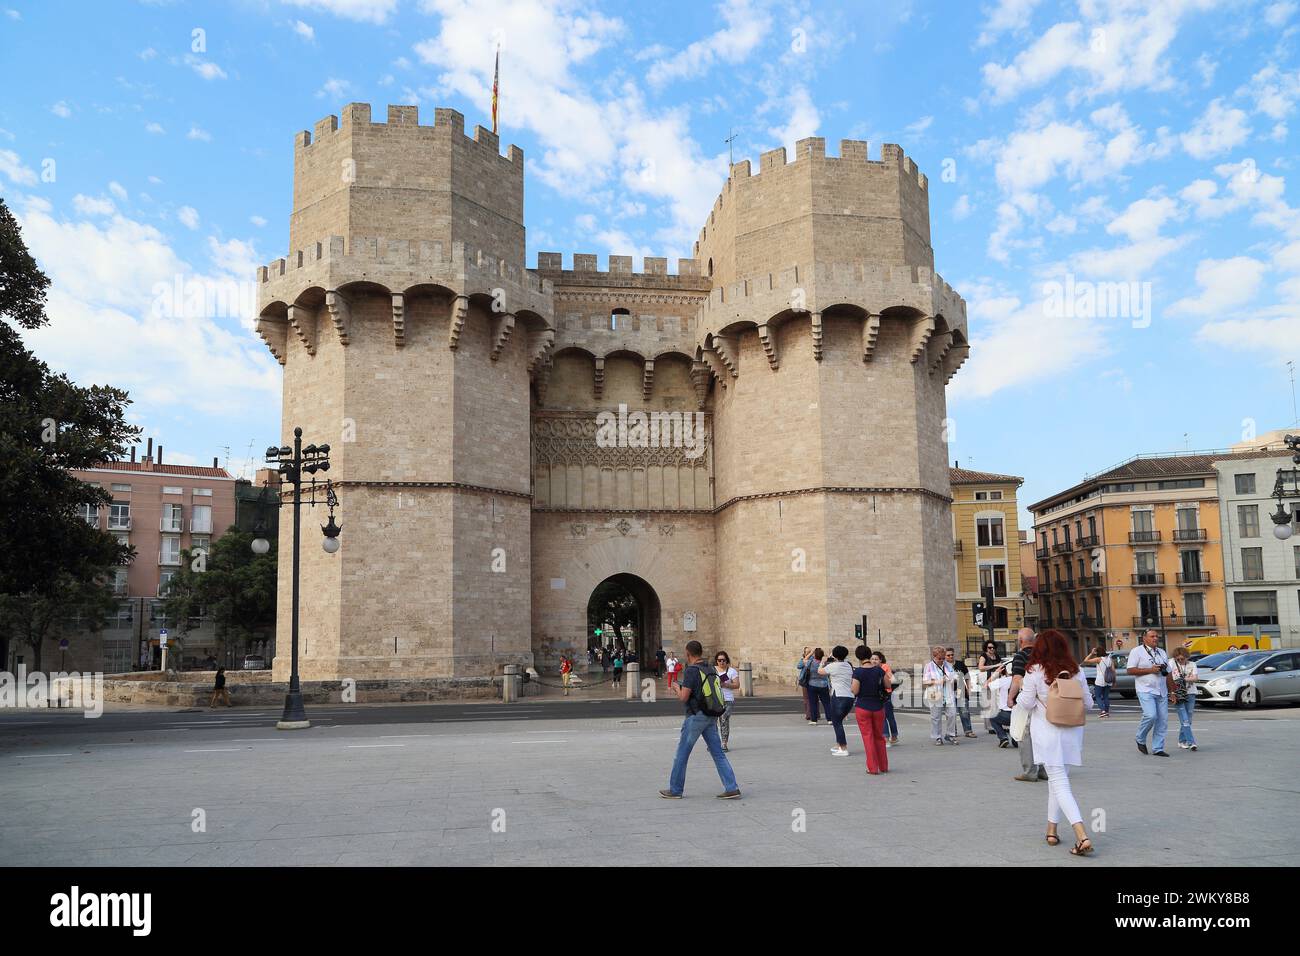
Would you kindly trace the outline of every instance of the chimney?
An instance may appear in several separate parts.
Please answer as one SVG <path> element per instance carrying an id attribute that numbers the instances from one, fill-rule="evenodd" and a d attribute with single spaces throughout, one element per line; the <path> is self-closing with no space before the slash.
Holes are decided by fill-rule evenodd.
<path id="1" fill-rule="evenodd" d="M 214 456 L 213 458 L 213 462 L 212 467 L 215 469 L 219 468 L 218 467 L 218 457 Z"/>
<path id="2" fill-rule="evenodd" d="M 131 449 L 130 460 L 132 463 L 136 463 L 136 447 L 133 445 Z"/>
<path id="3" fill-rule="evenodd" d="M 954 463 L 954 468 L 959 468 L 960 464 L 959 460 L 955 460 Z"/>
<path id="4" fill-rule="evenodd" d="M 157 463 L 160 467 L 163 462 L 163 447 L 159 443 L 158 450 L 157 459 Z"/>
<path id="5" fill-rule="evenodd" d="M 151 463 L 153 459 L 153 439 L 151 437 L 147 439 L 147 448 L 144 460 L 146 462 Z"/>

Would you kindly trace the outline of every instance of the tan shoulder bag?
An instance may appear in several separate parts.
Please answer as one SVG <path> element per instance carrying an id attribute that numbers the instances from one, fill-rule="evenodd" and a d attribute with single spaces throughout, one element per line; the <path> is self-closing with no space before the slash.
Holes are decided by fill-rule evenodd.
<path id="1" fill-rule="evenodd" d="M 1046 705 L 1046 719 L 1054 725 L 1064 727 L 1076 727 L 1085 725 L 1085 706 L 1083 698 L 1083 690 L 1078 681 L 1063 670 L 1049 686 Z"/>

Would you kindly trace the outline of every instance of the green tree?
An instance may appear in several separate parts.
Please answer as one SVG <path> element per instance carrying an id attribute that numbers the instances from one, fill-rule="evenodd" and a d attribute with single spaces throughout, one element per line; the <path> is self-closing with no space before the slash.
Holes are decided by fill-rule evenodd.
<path id="1" fill-rule="evenodd" d="M 49 324 L 44 308 L 49 281 L 29 253 L 7 204 L 0 198 L 0 542 L 0 592 L 11 609 L 25 605 L 38 620 L 48 615 L 37 610 L 77 589 L 91 586 L 110 568 L 130 558 L 132 550 L 80 518 L 80 505 L 106 506 L 112 498 L 106 491 L 86 484 L 70 473 L 122 455 L 141 430 L 125 422 L 126 392 L 106 386 L 79 387 L 63 374 L 55 373 L 24 346 L 20 330 L 33 330 Z M 8 629 L 0 630 L 0 659 L 8 661 Z"/>
<path id="2" fill-rule="evenodd" d="M 178 572 L 171 578 L 162 595 L 161 608 L 166 625 L 173 629 L 182 648 L 194 622 L 200 617 L 204 606 L 204 587 L 207 556 L 205 552 L 185 549 L 181 551 L 181 562 Z"/>
<path id="3" fill-rule="evenodd" d="M 30 649 L 32 660 L 31 671 L 42 671 L 42 650 L 47 640 L 56 640 L 69 634 L 87 630 L 97 635 L 111 614 L 115 613 L 119 604 L 108 575 L 102 575 L 89 581 L 81 581 L 65 573 L 42 593 L 8 594 L 0 595 L 0 630 Z"/>
<path id="4" fill-rule="evenodd" d="M 274 634 L 276 615 L 277 554 L 274 548 L 265 555 L 257 555 L 250 549 L 254 535 L 232 526 L 226 533 L 214 541 L 206 562 L 206 570 L 196 575 L 199 579 L 198 596 L 215 628 L 218 639 L 226 646 L 232 646 L 238 655 L 251 641 Z"/>

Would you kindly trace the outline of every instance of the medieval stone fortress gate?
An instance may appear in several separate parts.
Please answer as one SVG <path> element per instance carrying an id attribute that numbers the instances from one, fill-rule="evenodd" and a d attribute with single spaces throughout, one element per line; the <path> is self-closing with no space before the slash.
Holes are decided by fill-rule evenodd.
<path id="1" fill-rule="evenodd" d="M 330 443 L 344 545 L 336 555 L 303 548 L 301 672 L 305 680 L 483 676 L 513 662 L 553 669 L 564 652 L 583 660 L 590 636 L 587 611 L 593 592 L 610 579 L 637 599 L 642 660 L 694 638 L 754 665 L 755 676 L 790 681 L 802 646 L 847 644 L 865 612 L 872 642 L 902 666 L 925 659 L 927 644 L 952 641 L 954 590 L 944 387 L 969 354 L 965 303 L 933 270 L 926 178 L 895 144 L 871 160 L 866 142 L 843 140 L 836 158 L 818 136 L 762 154 L 758 169 L 736 162 L 701 230 L 691 259 L 646 258 L 637 273 L 629 256 L 610 255 L 602 271 L 595 255 L 539 252 L 535 269 L 525 266 L 524 153 L 480 126 L 468 137 L 459 111 L 436 109 L 432 126 L 419 124 L 416 106 L 389 106 L 386 122 L 374 122 L 368 104 L 352 104 L 297 135 L 289 255 L 261 269 L 258 331 L 284 369 L 282 442 L 300 425 L 306 441 Z M 647 415 L 703 430 L 698 448 L 667 426 L 647 441 Z M 599 440 L 601 415 L 621 416 L 616 441 Z M 281 575 L 279 615 L 289 620 L 289 576 Z M 281 554 L 289 554 L 289 522 L 281 522 Z M 274 662 L 276 679 L 288 676 L 287 656 Z"/>

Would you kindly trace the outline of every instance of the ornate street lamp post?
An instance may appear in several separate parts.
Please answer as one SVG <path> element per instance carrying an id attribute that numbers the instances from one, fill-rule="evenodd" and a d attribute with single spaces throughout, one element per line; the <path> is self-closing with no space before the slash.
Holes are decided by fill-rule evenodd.
<path id="1" fill-rule="evenodd" d="M 302 428 L 295 427 L 293 447 L 269 447 L 266 452 L 266 461 L 277 466 L 281 479 L 292 486 L 293 524 L 291 623 L 291 675 L 283 713 L 277 724 L 278 729 L 303 729 L 310 726 L 303 704 L 298 666 L 300 567 L 300 510 L 303 503 L 302 488 L 304 474 L 310 475 L 308 505 L 317 505 L 315 473 L 329 471 L 329 444 L 301 446 Z M 328 525 L 322 526 L 324 536 L 323 549 L 331 554 L 338 552 L 340 528 L 335 522 L 333 513 L 339 502 L 331 483 L 327 478 L 324 484 L 325 503 L 330 509 Z M 270 543 L 260 534 L 250 545 L 256 554 L 266 554 Z"/>
<path id="2" fill-rule="evenodd" d="M 1277 500 L 1277 510 L 1270 516 L 1274 523 L 1274 536 L 1280 540 L 1287 540 L 1293 535 L 1293 516 L 1284 499 L 1300 497 L 1300 469 L 1278 469 L 1272 496 Z M 1293 464 L 1300 465 L 1300 436 L 1286 435 L 1284 441 L 1292 455 Z"/>

